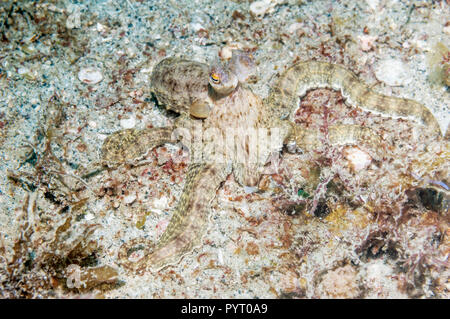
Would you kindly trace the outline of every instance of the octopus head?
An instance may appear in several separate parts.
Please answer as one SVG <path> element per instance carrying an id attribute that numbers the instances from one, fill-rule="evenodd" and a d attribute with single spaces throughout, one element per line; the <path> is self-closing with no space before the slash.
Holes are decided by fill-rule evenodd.
<path id="1" fill-rule="evenodd" d="M 234 73 L 226 69 L 221 66 L 215 66 L 211 68 L 209 76 L 209 83 L 216 93 L 223 95 L 227 95 L 234 91 L 238 84 L 238 79 Z"/>

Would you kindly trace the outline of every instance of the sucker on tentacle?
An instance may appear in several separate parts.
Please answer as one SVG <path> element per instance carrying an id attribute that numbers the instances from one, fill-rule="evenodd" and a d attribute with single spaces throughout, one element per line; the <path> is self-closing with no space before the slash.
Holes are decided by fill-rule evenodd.
<path id="1" fill-rule="evenodd" d="M 267 98 L 265 104 L 270 106 L 270 111 L 274 116 L 282 118 L 289 118 L 294 109 L 298 107 L 298 99 L 307 93 L 308 90 L 319 88 L 329 88 L 340 91 L 350 104 L 368 111 L 395 118 L 403 118 L 412 120 L 426 126 L 440 137 L 441 133 L 439 124 L 429 109 L 417 102 L 409 99 L 386 96 L 373 91 L 352 72 L 339 65 L 324 62 L 308 61 L 295 64 L 283 73 Z"/>

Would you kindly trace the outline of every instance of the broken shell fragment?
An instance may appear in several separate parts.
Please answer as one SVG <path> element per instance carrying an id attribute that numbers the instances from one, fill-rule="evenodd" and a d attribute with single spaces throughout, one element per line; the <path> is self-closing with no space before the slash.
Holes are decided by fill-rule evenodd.
<path id="1" fill-rule="evenodd" d="M 234 42 L 232 43 L 230 43 L 220 49 L 218 55 L 219 53 L 219 57 L 223 60 L 227 60 L 231 59 L 233 50 L 242 50 L 243 48 L 242 44 Z"/>
<path id="2" fill-rule="evenodd" d="M 79 71 L 78 76 L 79 80 L 84 83 L 89 84 L 96 84 L 103 80 L 103 76 L 100 70 L 93 68 L 84 68 Z"/>
<path id="3" fill-rule="evenodd" d="M 196 101 L 191 105 L 190 110 L 190 114 L 195 117 L 198 118 L 203 119 L 208 117 L 210 112 L 210 107 L 207 102 L 201 101 Z"/>
<path id="4" fill-rule="evenodd" d="M 274 7 L 276 6 L 277 2 L 272 0 L 262 0 L 260 1 L 256 1 L 251 3 L 250 6 L 250 11 L 251 15 L 257 19 L 262 19 L 267 13 L 271 13 L 272 12 Z"/>

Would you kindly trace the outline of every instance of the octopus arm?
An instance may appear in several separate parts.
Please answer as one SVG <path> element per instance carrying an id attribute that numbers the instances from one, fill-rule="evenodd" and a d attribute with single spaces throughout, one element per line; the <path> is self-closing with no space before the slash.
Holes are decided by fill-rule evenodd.
<path id="1" fill-rule="evenodd" d="M 286 138 L 285 143 L 295 142 L 296 145 L 306 151 L 313 151 L 323 146 L 324 141 L 333 146 L 354 144 L 355 145 L 363 145 L 367 147 L 375 157 L 379 159 L 383 158 L 384 153 L 383 140 L 376 132 L 369 128 L 356 125 L 347 125 L 343 124 L 337 125 L 333 125 L 329 127 L 327 136 L 322 136 L 319 131 L 305 128 L 299 125 L 292 124 L 292 129 L 289 136 Z"/>
<path id="2" fill-rule="evenodd" d="M 265 103 L 270 106 L 272 115 L 283 118 L 289 117 L 298 106 L 298 99 L 307 93 L 308 90 L 319 88 L 329 88 L 340 91 L 350 104 L 368 111 L 395 118 L 401 118 L 408 119 L 426 126 L 440 137 L 441 133 L 439 124 L 431 112 L 423 105 L 415 101 L 409 99 L 386 96 L 373 91 L 352 72 L 339 65 L 324 62 L 308 61 L 295 64 L 283 73 L 274 87 Z"/>
<path id="3" fill-rule="evenodd" d="M 195 247 L 199 246 L 209 220 L 210 203 L 214 198 L 217 190 L 222 182 L 226 177 L 226 170 L 221 166 L 213 164 L 193 164 L 189 168 L 184 188 L 180 200 L 164 233 L 151 251 L 131 266 L 139 273 L 141 273 L 148 269 L 156 271 L 169 265 L 178 263 L 184 255 L 192 251 Z"/>
<path id="4" fill-rule="evenodd" d="M 108 136 L 103 145 L 101 153 L 102 161 L 107 165 L 132 162 L 144 156 L 153 148 L 166 143 L 174 143 L 178 140 L 172 134 L 174 128 L 168 127 L 161 128 L 155 128 L 139 130 L 135 129 L 129 129 L 118 131 Z"/>

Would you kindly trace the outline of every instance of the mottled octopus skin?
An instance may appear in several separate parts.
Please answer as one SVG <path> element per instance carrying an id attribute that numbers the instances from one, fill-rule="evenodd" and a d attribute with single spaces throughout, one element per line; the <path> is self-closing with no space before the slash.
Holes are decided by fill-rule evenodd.
<path id="1" fill-rule="evenodd" d="M 215 194 L 221 183 L 226 177 L 227 170 L 223 167 L 216 165 L 196 163 L 190 166 L 187 174 L 184 188 L 178 204 L 173 214 L 173 216 L 168 226 L 156 245 L 143 240 L 129 243 L 123 246 L 119 255 L 120 260 L 124 266 L 141 274 L 148 269 L 157 270 L 162 268 L 168 265 L 177 263 L 182 257 L 186 253 L 190 251 L 195 247 L 200 245 L 201 238 L 209 220 L 209 205 L 214 198 Z M 135 262 L 128 261 L 128 251 L 137 245 L 138 242 L 144 251 L 144 257 Z"/>
<path id="2" fill-rule="evenodd" d="M 308 90 L 319 88 L 331 88 L 335 90 L 340 90 L 343 96 L 348 100 L 349 104 L 355 106 L 373 113 L 377 113 L 394 118 L 403 118 L 412 120 L 425 126 L 434 132 L 439 136 L 441 135 L 440 126 L 431 112 L 423 105 L 415 101 L 407 99 L 388 96 L 377 93 L 370 89 L 365 83 L 361 82 L 355 74 L 342 66 L 324 62 L 309 61 L 297 63 L 286 70 L 272 90 L 266 102 L 271 108 L 271 113 L 275 116 L 283 118 L 289 117 L 293 107 L 297 107 L 299 97 L 305 95 Z"/>
<path id="3" fill-rule="evenodd" d="M 183 114 L 189 114 L 189 108 L 195 102 L 209 100 L 209 85 L 208 80 L 209 66 L 203 63 L 172 57 L 163 60 L 155 66 L 151 76 L 151 89 L 157 98 L 158 102 L 163 105 L 168 109 Z"/>
<path id="4" fill-rule="evenodd" d="M 102 147 L 102 160 L 109 165 L 120 163 L 133 163 L 141 157 L 145 155 L 148 151 L 157 146 L 167 143 L 176 142 L 176 140 L 173 136 L 173 128 L 167 127 L 163 127 L 161 128 L 147 129 L 143 130 L 129 129 L 118 131 L 107 137 Z"/>
<path id="5" fill-rule="evenodd" d="M 246 128 L 279 128 L 278 142 L 270 148 L 265 145 L 260 145 L 262 157 L 255 163 L 239 162 L 232 158 L 227 161 L 223 160 L 226 148 L 213 138 L 211 142 L 215 148 L 210 145 L 196 144 L 191 145 L 191 161 L 182 195 L 169 224 L 159 241 L 154 245 L 146 241 L 135 240 L 122 246 L 118 260 L 125 266 L 135 270 L 139 273 L 149 270 L 155 271 L 175 263 L 201 243 L 202 236 L 208 223 L 209 206 L 221 184 L 231 172 L 241 185 L 255 185 L 260 177 L 260 170 L 271 153 L 280 151 L 284 142 L 293 141 L 306 150 L 313 150 L 321 145 L 323 139 L 315 132 L 281 119 L 288 117 L 298 105 L 296 100 L 308 90 L 324 86 L 341 90 L 349 101 L 370 110 L 382 112 L 390 116 L 410 115 L 414 120 L 421 122 L 436 130 L 436 122 L 429 111 L 420 104 L 410 100 L 388 97 L 372 92 L 351 73 L 340 66 L 327 63 L 313 62 L 298 63 L 287 70 L 282 76 L 270 95 L 264 102 L 247 88 L 240 85 L 228 96 L 218 96 L 205 87 L 203 81 L 197 82 L 206 69 L 197 62 L 168 58 L 159 63 L 152 74 L 152 90 L 159 102 L 182 114 L 173 127 L 138 130 L 125 130 L 114 133 L 105 141 L 102 151 L 102 156 L 105 163 L 115 163 L 128 162 L 143 155 L 153 147 L 169 142 L 176 142 L 172 131 L 181 128 L 192 130 L 197 125 L 201 125 L 203 129 L 214 128 L 221 135 L 231 128 L 236 133 L 237 145 L 248 153 L 249 146 L 244 137 Z M 369 128 L 365 128 L 354 125 L 335 125 L 329 127 L 328 142 L 333 145 L 364 143 L 379 152 L 381 139 Z M 193 119 L 188 116 L 188 104 L 197 98 L 206 99 L 212 104 L 214 111 L 204 120 Z M 136 261 L 129 261 L 130 252 L 144 250 L 143 257 Z M 192 161 L 192 156 L 200 154 L 204 157 L 203 161 Z M 191 71 L 195 84 L 187 85 Z"/>
<path id="6" fill-rule="evenodd" d="M 236 179 L 244 185 L 254 185 L 257 181 L 254 169 L 248 169 L 233 157 L 226 159 L 227 148 L 220 144 L 215 145 L 217 139 L 212 139 L 208 145 L 195 145 L 193 151 L 203 153 L 203 159 L 201 163 L 195 162 L 189 166 L 184 189 L 180 200 L 175 210 L 167 228 L 158 242 L 150 252 L 146 251 L 144 257 L 135 263 L 131 263 L 125 258 L 129 255 L 125 251 L 133 251 L 134 241 L 122 249 L 122 264 L 141 273 L 147 269 L 156 270 L 177 262 L 187 253 L 200 244 L 201 238 L 204 233 L 204 228 L 208 221 L 209 211 L 209 205 L 220 183 L 225 180 L 227 175 L 234 172 Z M 215 111 L 208 118 L 202 121 L 202 130 L 215 129 L 217 133 L 224 136 L 231 127 L 237 138 L 244 135 L 244 131 L 250 127 L 257 128 L 267 124 L 264 115 L 264 108 L 261 99 L 245 88 L 238 86 L 235 91 L 227 96 L 211 96 Z M 274 149 L 263 152 L 267 158 L 271 151 L 280 151 L 284 137 L 280 137 L 280 142 Z M 238 147 L 242 148 L 244 152 L 247 148 L 244 141 L 238 141 Z M 179 122 L 185 128 L 186 118 Z M 141 146 L 135 146 L 140 150 L 146 149 Z M 151 129 L 146 129 L 147 134 L 151 134 Z M 104 152 L 104 158 L 110 156 Z M 109 147 L 108 149 L 117 149 L 117 147 Z M 139 130 L 133 135 L 139 135 Z M 291 128 L 287 124 L 286 129 Z M 191 162 L 194 154 L 191 154 Z"/>
<path id="7" fill-rule="evenodd" d="M 357 144 L 357 145 L 369 147 L 369 151 L 374 158 L 378 160 L 382 160 L 384 153 L 384 149 L 379 147 L 382 143 L 381 137 L 374 133 L 372 129 L 356 125 L 344 124 L 333 125 L 329 127 L 327 137 L 322 136 L 322 133 L 312 129 L 304 128 L 298 125 L 294 126 L 292 130 L 293 130 L 286 143 L 293 141 L 295 142 L 296 146 L 309 151 L 322 147 L 324 139 L 331 145 L 340 145 Z"/>

